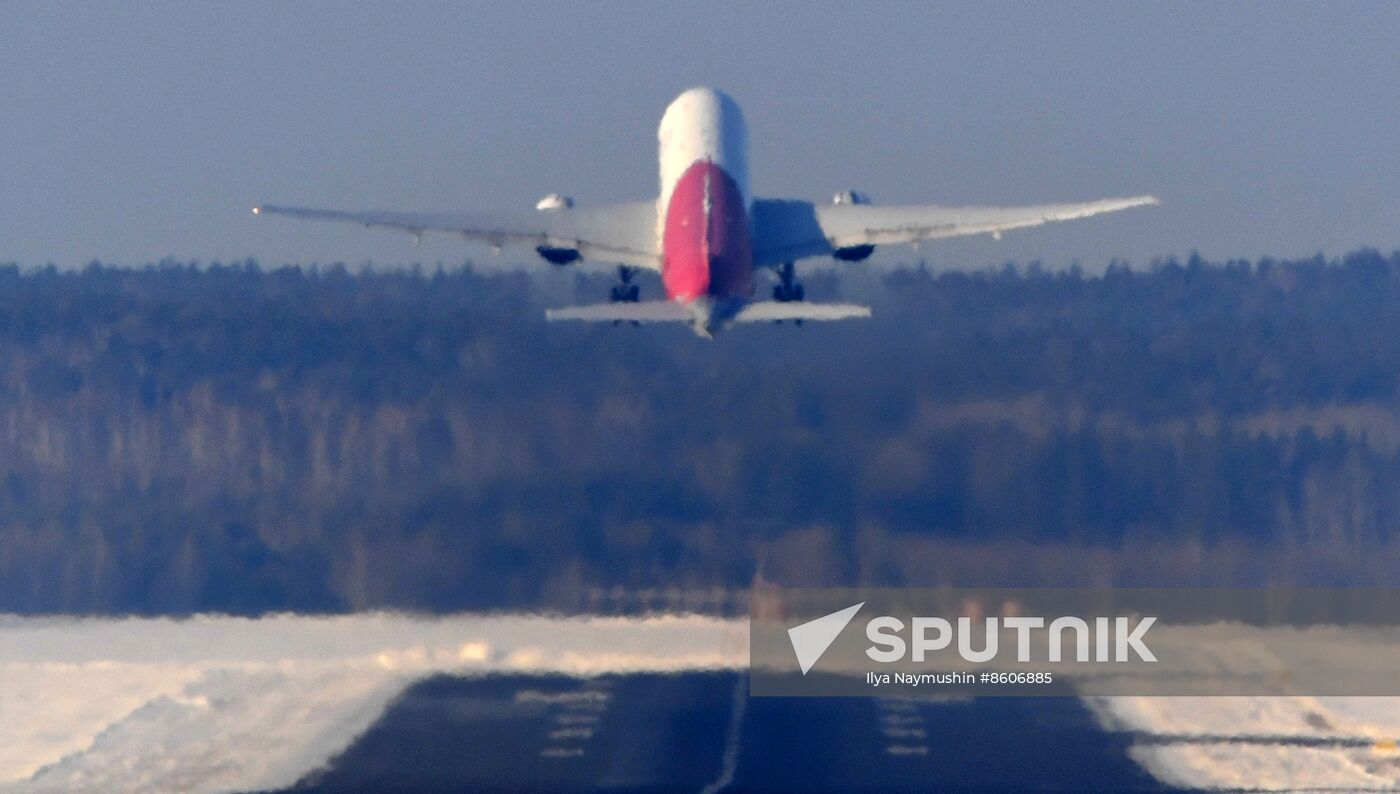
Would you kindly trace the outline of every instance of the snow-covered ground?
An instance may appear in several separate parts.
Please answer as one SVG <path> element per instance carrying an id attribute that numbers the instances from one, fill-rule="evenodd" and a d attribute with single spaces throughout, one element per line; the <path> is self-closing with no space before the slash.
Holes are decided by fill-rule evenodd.
<path id="1" fill-rule="evenodd" d="M 1133 759 L 1160 781 L 1183 788 L 1275 791 L 1320 790 L 1331 791 L 1400 789 L 1400 757 L 1395 740 L 1400 734 L 1400 697 L 1114 697 L 1086 699 L 1106 729 L 1133 732 L 1140 737 L 1129 752 Z"/>

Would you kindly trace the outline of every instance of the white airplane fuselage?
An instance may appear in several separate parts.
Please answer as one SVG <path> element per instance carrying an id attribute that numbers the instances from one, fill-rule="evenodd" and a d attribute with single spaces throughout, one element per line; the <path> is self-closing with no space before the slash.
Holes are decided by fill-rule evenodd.
<path id="1" fill-rule="evenodd" d="M 706 87 L 686 90 L 668 106 L 658 129 L 660 184 L 658 204 L 658 233 L 662 258 L 661 278 L 668 298 L 691 307 L 697 320 L 707 326 L 736 312 L 754 294 L 754 271 L 745 123 L 738 105 L 727 95 Z"/>

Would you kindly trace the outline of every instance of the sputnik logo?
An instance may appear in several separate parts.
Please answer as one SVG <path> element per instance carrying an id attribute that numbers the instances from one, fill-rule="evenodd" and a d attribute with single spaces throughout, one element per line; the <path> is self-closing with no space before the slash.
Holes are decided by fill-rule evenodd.
<path id="1" fill-rule="evenodd" d="M 805 676 L 863 606 L 865 602 L 861 602 L 854 605 L 788 629 L 788 634 L 802 674 Z"/>

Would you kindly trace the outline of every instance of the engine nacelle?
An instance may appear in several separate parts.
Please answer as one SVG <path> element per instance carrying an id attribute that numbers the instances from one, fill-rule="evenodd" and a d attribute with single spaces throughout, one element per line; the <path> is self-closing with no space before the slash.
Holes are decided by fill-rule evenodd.
<path id="1" fill-rule="evenodd" d="M 539 211 L 554 211 L 570 209 L 575 205 L 571 197 L 556 193 L 552 193 L 545 196 L 537 202 L 535 208 Z"/>
<path id="2" fill-rule="evenodd" d="M 851 246 L 834 249 L 832 253 L 833 257 L 839 260 L 853 262 L 864 260 L 872 255 L 876 246 L 873 244 L 865 244 L 863 245 Z"/>
<path id="3" fill-rule="evenodd" d="M 875 249 L 874 244 L 867 244 L 834 249 L 833 254 L 834 258 L 844 261 L 861 261 L 872 255 Z M 869 205 L 870 201 L 868 195 L 852 190 L 843 190 L 834 194 L 832 201 L 833 205 Z"/>
<path id="4" fill-rule="evenodd" d="M 581 260 L 581 253 L 576 249 L 568 247 L 546 246 L 539 246 L 535 248 L 539 255 L 548 262 L 554 265 L 562 266 Z M 573 207 L 573 201 L 570 197 L 556 193 L 551 193 L 539 200 L 536 205 L 536 210 L 543 212 L 553 212 L 569 210 Z"/>
<path id="5" fill-rule="evenodd" d="M 852 190 L 842 190 L 834 194 L 832 201 L 833 205 L 865 205 L 871 203 L 867 194 L 862 193 Z"/>
<path id="6" fill-rule="evenodd" d="M 573 248 L 548 246 L 537 246 L 535 250 L 543 259 L 554 265 L 561 266 L 570 264 L 580 260 L 582 256 L 578 250 Z"/>

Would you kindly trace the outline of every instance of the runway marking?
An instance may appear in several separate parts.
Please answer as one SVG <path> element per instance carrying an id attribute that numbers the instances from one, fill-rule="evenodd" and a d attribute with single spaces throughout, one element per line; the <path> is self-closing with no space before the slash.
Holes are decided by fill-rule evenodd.
<path id="1" fill-rule="evenodd" d="M 740 674 L 736 679 L 729 724 L 719 777 L 701 790 L 700 794 L 716 794 L 732 784 L 736 773 L 740 746 L 740 735 L 748 700 L 748 678 Z"/>
<path id="2" fill-rule="evenodd" d="M 896 714 L 883 714 L 880 719 L 884 725 L 897 727 L 913 725 L 923 725 L 923 719 L 919 716 Z"/>
<path id="3" fill-rule="evenodd" d="M 882 733 L 890 743 L 886 745 L 885 752 L 889 755 L 900 757 L 915 756 L 924 757 L 928 756 L 927 735 L 924 718 L 916 704 L 908 701 L 886 698 L 880 698 L 877 702 Z"/>
<path id="4" fill-rule="evenodd" d="M 551 731 L 548 735 L 551 740 L 583 739 L 586 740 L 591 738 L 594 732 L 592 728 L 564 728 Z"/>
<path id="5" fill-rule="evenodd" d="M 927 734 L 923 728 L 908 728 L 886 727 L 881 730 L 886 737 L 892 738 L 919 739 L 927 739 Z"/>
<path id="6" fill-rule="evenodd" d="M 596 724 L 600 721 L 600 714 L 608 708 L 612 699 L 612 693 L 595 688 L 570 691 L 557 691 L 551 692 L 535 689 L 517 690 L 513 702 L 542 704 L 548 712 L 547 721 L 554 726 L 545 737 L 552 743 L 539 751 L 540 758 L 555 759 L 579 758 L 586 754 L 585 748 L 571 743 L 587 743 L 593 738 Z"/>
<path id="7" fill-rule="evenodd" d="M 606 703 L 611 697 L 610 693 L 597 690 L 587 690 L 568 692 L 547 692 L 531 689 L 517 691 L 514 699 L 516 703 L 537 702 L 549 704 Z"/>
<path id="8" fill-rule="evenodd" d="M 596 714 L 574 713 L 561 713 L 553 716 L 553 722 L 558 725 L 564 726 L 593 725 L 600 721 L 600 717 Z"/>

